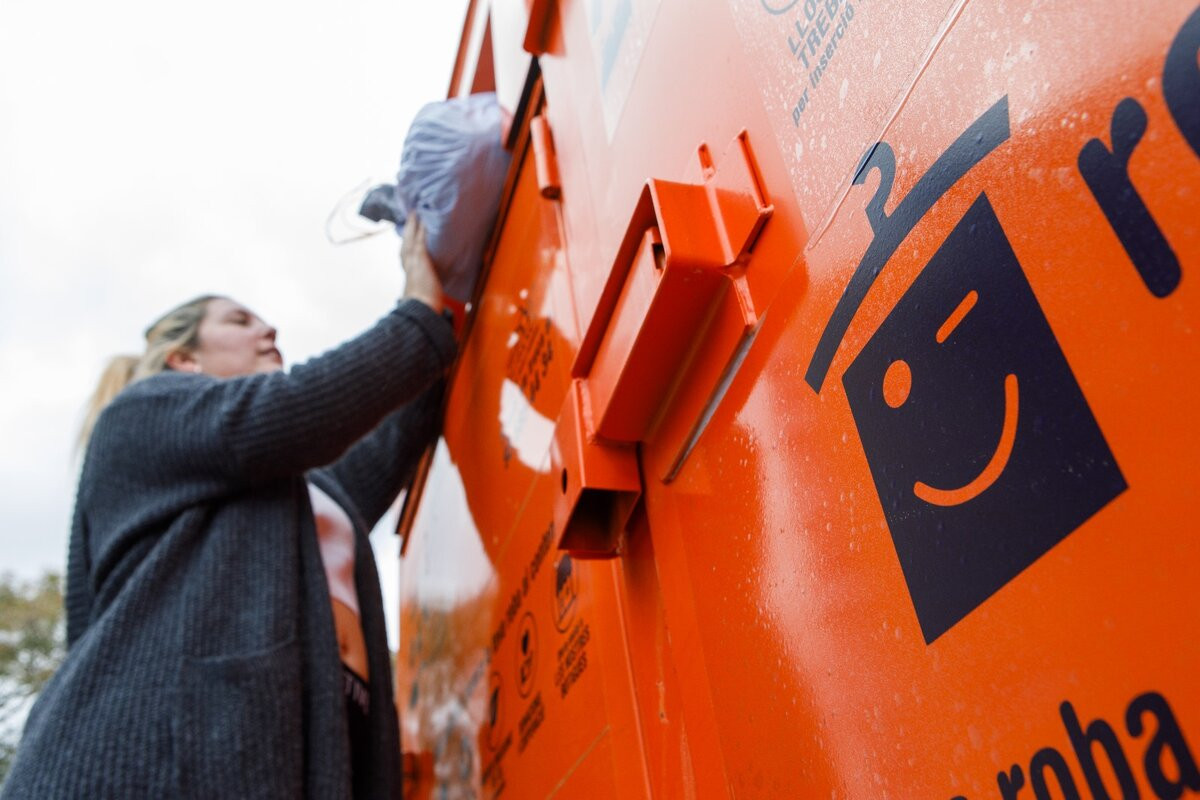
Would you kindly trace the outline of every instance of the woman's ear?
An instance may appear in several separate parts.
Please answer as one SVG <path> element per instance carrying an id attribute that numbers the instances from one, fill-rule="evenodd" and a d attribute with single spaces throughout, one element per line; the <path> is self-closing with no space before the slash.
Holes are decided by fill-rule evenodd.
<path id="1" fill-rule="evenodd" d="M 199 364 L 191 353 L 184 350 L 174 350 L 166 356 L 165 362 L 166 366 L 175 371 L 182 372 L 200 373 L 201 369 Z"/>

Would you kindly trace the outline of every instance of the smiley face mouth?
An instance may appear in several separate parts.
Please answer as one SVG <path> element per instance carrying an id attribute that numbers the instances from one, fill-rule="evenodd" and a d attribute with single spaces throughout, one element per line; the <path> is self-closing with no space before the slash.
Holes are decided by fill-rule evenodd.
<path id="1" fill-rule="evenodd" d="M 1019 407 L 1019 388 L 1016 374 L 1008 374 L 1005 378 L 1005 412 L 998 444 L 989 462 L 975 478 L 965 485 L 956 489 L 942 489 L 931 486 L 921 481 L 916 481 L 913 488 L 914 494 L 920 499 L 930 504 L 944 507 L 960 505 L 973 499 L 989 488 L 1005 469 L 1011 456 L 1016 436 Z"/>

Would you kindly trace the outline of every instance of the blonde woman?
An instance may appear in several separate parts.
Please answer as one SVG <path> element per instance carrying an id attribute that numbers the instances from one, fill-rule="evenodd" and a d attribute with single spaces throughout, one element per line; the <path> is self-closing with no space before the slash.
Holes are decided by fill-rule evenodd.
<path id="1" fill-rule="evenodd" d="M 414 218 L 406 228 L 401 259 L 407 274 L 406 299 L 365 334 L 285 373 L 272 327 L 227 297 L 203 297 L 179 307 L 150 327 L 143 356 L 118 363 L 101 395 L 132 379 L 91 421 L 78 491 L 70 544 L 67 597 L 69 655 L 34 707 L 2 797 L 8 798 L 345 798 L 398 796 L 399 745 L 379 584 L 367 534 L 393 501 L 436 429 L 442 375 L 456 351 L 452 330 L 440 312 L 440 286 L 424 246 L 423 230 Z"/>

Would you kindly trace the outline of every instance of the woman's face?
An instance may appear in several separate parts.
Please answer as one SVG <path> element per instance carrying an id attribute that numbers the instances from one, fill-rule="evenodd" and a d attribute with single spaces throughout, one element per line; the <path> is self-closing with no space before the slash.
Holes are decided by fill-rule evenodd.
<path id="1" fill-rule="evenodd" d="M 279 370 L 283 363 L 281 353 L 275 345 L 276 330 L 242 305 L 225 298 L 218 298 L 209 302 L 198 330 L 198 347 L 183 357 L 191 360 L 178 370 L 200 372 L 217 377 L 225 378 Z"/>

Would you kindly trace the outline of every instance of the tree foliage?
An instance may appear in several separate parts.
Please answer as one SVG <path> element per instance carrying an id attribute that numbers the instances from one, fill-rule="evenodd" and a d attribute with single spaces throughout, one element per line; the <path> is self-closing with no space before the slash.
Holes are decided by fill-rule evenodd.
<path id="1" fill-rule="evenodd" d="M 31 703 L 54 673 L 65 654 L 65 635 L 63 615 L 62 581 L 59 575 L 47 572 L 39 581 L 22 581 L 8 574 L 0 575 L 0 782 L 6 774 L 19 738 L 21 725 Z"/>

